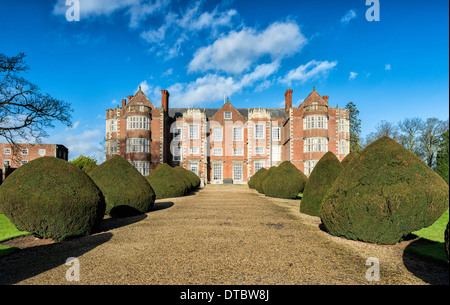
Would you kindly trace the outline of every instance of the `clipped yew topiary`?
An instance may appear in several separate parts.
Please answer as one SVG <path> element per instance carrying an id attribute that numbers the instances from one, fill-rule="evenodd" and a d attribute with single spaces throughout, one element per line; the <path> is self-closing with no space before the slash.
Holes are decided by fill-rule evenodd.
<path id="1" fill-rule="evenodd" d="M 87 163 L 89 164 L 85 165 L 82 169 L 85 173 L 89 175 L 92 170 L 98 166 L 99 165 L 97 165 L 94 163 Z"/>
<path id="2" fill-rule="evenodd" d="M 150 184 L 154 190 L 156 195 L 156 199 L 179 197 L 184 195 L 187 193 L 188 187 L 184 181 L 176 171 L 169 165 L 165 163 L 160 165 L 147 176 L 147 180 Z"/>
<path id="3" fill-rule="evenodd" d="M 343 168 L 342 164 L 332 152 L 328 152 L 321 158 L 312 171 L 306 184 L 300 206 L 300 212 L 303 213 L 314 216 L 320 216 L 320 209 L 323 199 L 334 182 L 339 175 Z"/>
<path id="4" fill-rule="evenodd" d="M 194 190 L 195 189 L 195 185 L 188 175 L 187 170 L 181 167 L 175 167 L 171 169 L 178 175 L 178 177 L 183 181 L 187 188 L 186 187 L 185 193 L 187 193 Z"/>
<path id="5" fill-rule="evenodd" d="M 255 182 L 255 188 L 259 193 L 264 194 L 263 184 L 267 177 L 276 170 L 276 167 L 274 166 L 272 167 L 271 167 L 267 170 L 262 172 L 261 175 L 258 176 L 256 181 Z"/>
<path id="6" fill-rule="evenodd" d="M 9 219 L 19 230 L 31 232 L 42 238 L 49 238 L 59 241 L 69 237 L 90 235 L 100 223 L 103 218 L 105 210 L 105 200 L 101 191 L 89 177 L 78 167 L 66 161 L 53 157 L 43 157 L 34 160 L 20 167 L 6 179 L 0 188 L 0 212 L 6 215 Z"/>
<path id="7" fill-rule="evenodd" d="M 397 142 L 388 137 L 383 137 L 370 145 L 362 151 L 359 157 L 352 162 L 343 170 L 330 189 L 322 203 L 320 214 L 325 229 L 331 234 L 349 239 L 381 244 L 395 244 L 404 236 L 412 232 L 431 225 L 448 209 L 449 195 L 449 188 L 445 181 L 430 168 L 420 159 Z"/>
<path id="8" fill-rule="evenodd" d="M 358 153 L 350 152 L 341 162 L 342 166 L 345 167 L 355 158 L 358 156 Z"/>
<path id="9" fill-rule="evenodd" d="M 262 175 L 267 172 L 267 169 L 263 168 L 261 168 L 252 176 L 248 182 L 248 184 L 249 188 L 254 189 L 256 189 L 256 183 L 261 175 Z"/>
<path id="10" fill-rule="evenodd" d="M 104 194 L 106 203 L 106 213 L 112 217 L 123 217 L 145 213 L 152 209 L 155 199 L 155 194 L 152 188 L 145 178 L 127 161 L 120 156 L 117 155 L 93 169 L 90 173 L 90 176 Z"/>
<path id="11" fill-rule="evenodd" d="M 448 262 L 449 260 L 449 223 L 448 223 L 445 233 L 445 246 L 447 258 Z"/>
<path id="12" fill-rule="evenodd" d="M 303 192 L 307 179 L 305 175 L 299 170 L 289 161 L 285 161 L 277 167 L 275 167 L 271 172 L 269 169 L 267 176 L 262 184 L 263 191 L 266 196 L 279 198 L 292 199 L 297 198 L 299 193 Z"/>

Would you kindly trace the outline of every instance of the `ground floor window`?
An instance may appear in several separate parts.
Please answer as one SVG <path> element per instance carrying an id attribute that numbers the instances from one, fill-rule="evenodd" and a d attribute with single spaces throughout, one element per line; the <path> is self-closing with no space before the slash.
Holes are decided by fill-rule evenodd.
<path id="1" fill-rule="evenodd" d="M 315 166 L 318 162 L 318 160 L 308 160 L 306 161 L 305 162 L 305 173 L 306 175 L 310 175 L 312 172 Z"/>
<path id="2" fill-rule="evenodd" d="M 254 162 L 254 174 L 262 168 L 265 167 L 264 161 L 257 161 L 259 162 Z"/>
<path id="3" fill-rule="evenodd" d="M 233 164 L 233 180 L 235 180 L 239 181 L 243 180 L 243 164 Z"/>
<path id="4" fill-rule="evenodd" d="M 189 163 L 189 170 L 196 174 L 198 177 L 199 173 L 199 164 L 195 162 L 195 163 L 193 162 L 191 163 Z"/>
<path id="5" fill-rule="evenodd" d="M 222 180 L 222 174 L 223 164 L 215 163 L 213 165 L 213 180 Z"/>
<path id="6" fill-rule="evenodd" d="M 148 176 L 150 173 L 150 162 L 148 161 L 130 161 L 131 164 L 144 176 Z"/>

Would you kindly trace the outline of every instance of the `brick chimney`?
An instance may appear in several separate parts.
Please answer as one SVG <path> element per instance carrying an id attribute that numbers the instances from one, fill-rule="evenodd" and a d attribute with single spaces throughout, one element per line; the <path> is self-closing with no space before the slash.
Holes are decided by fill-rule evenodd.
<path id="1" fill-rule="evenodd" d="M 122 107 L 123 109 L 126 105 L 127 104 L 126 99 L 122 99 Z"/>
<path id="2" fill-rule="evenodd" d="M 133 97 L 134 96 L 128 96 L 128 102 L 130 102 Z"/>
<path id="3" fill-rule="evenodd" d="M 293 90 L 289 89 L 287 91 L 286 89 L 285 96 L 285 109 L 286 111 L 290 109 L 292 106 L 292 94 Z"/>
<path id="4" fill-rule="evenodd" d="M 325 95 L 322 97 L 324 101 L 328 104 L 328 102 L 329 96 L 327 95 Z"/>
<path id="5" fill-rule="evenodd" d="M 167 112 L 168 112 L 169 106 L 169 97 L 170 95 L 168 91 L 166 90 L 162 90 L 161 93 L 162 93 L 162 97 L 161 104 L 163 109 Z"/>

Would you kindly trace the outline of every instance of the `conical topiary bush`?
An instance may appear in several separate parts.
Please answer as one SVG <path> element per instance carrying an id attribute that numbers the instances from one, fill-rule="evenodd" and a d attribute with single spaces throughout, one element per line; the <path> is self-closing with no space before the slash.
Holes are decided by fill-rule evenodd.
<path id="1" fill-rule="evenodd" d="M 254 189 L 256 189 L 256 184 L 258 180 L 263 174 L 267 172 L 267 169 L 263 168 L 261 168 L 252 176 L 248 182 L 248 184 L 249 188 Z"/>
<path id="2" fill-rule="evenodd" d="M 145 178 L 127 161 L 120 156 L 117 155 L 91 170 L 89 175 L 104 194 L 106 203 L 106 214 L 115 217 L 124 217 L 148 212 L 153 206 L 155 198 L 155 194 L 152 188 Z"/>
<path id="3" fill-rule="evenodd" d="M 342 166 L 345 167 L 355 158 L 358 156 L 358 153 L 350 152 L 341 162 Z"/>
<path id="4" fill-rule="evenodd" d="M 262 184 L 263 193 L 267 196 L 272 197 L 278 198 L 293 199 L 298 197 L 299 193 L 303 192 L 307 179 L 305 175 L 299 170 L 289 161 L 285 161 L 277 167 L 276 166 L 273 170 L 269 170 L 267 175 Z"/>
<path id="5" fill-rule="evenodd" d="M 420 159 L 397 142 L 387 137 L 383 137 L 370 145 L 361 152 L 360 156 L 345 168 L 333 184 L 322 203 L 320 214 L 324 227 L 330 234 L 356 240 L 380 244 L 395 244 L 404 236 L 412 232 L 431 225 L 448 209 L 449 197 L 449 191 L 447 183 Z"/>
<path id="6" fill-rule="evenodd" d="M 332 152 L 328 152 L 321 158 L 312 171 L 306 184 L 300 206 L 300 212 L 303 213 L 314 216 L 320 216 L 320 209 L 323 199 L 334 182 L 339 175 L 343 168 L 342 164 Z"/>
<path id="7" fill-rule="evenodd" d="M 0 213 L 5 214 L 9 219 L 19 230 L 31 232 L 36 235 L 43 238 L 49 238 L 59 241 L 70 237 L 88 235 L 92 233 L 102 220 L 105 212 L 105 200 L 101 191 L 89 177 L 78 167 L 66 161 L 53 157 L 41 157 L 21 166 L 10 175 L 0 187 Z"/>
<path id="8" fill-rule="evenodd" d="M 182 178 L 176 172 L 170 165 L 164 163 L 160 165 L 147 176 L 147 180 L 153 188 L 156 195 L 156 199 L 179 197 L 185 195 L 187 191 L 188 187 Z"/>

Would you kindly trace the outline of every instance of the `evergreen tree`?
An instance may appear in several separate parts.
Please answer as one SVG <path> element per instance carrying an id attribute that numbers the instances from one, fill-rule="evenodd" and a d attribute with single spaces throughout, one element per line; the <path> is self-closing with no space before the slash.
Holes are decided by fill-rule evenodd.
<path id="1" fill-rule="evenodd" d="M 448 185 L 449 181 L 449 130 L 447 129 L 442 135 L 436 160 L 437 172 L 447 183 Z"/>
<path id="2" fill-rule="evenodd" d="M 360 141 L 361 125 L 361 120 L 357 117 L 359 117 L 359 111 L 356 107 L 356 105 L 352 102 L 350 102 L 344 107 L 349 110 L 350 132 L 350 151 L 352 152 L 359 153 L 362 149 Z"/>

